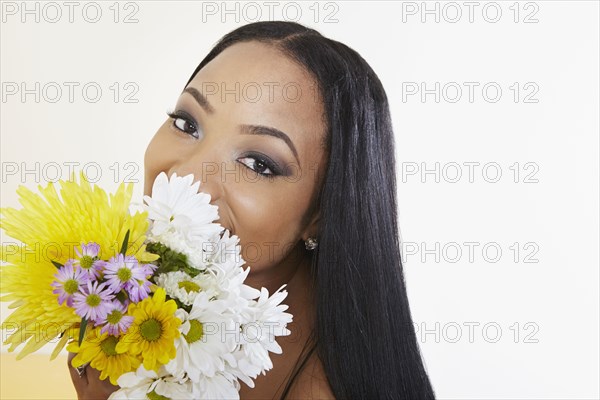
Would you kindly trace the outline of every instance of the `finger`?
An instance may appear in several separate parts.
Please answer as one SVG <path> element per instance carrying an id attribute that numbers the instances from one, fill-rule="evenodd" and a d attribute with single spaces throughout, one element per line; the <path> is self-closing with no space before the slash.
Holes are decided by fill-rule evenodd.
<path id="1" fill-rule="evenodd" d="M 105 396 L 104 398 L 108 397 L 111 393 L 119 389 L 119 387 L 111 384 L 109 379 L 107 376 L 104 380 L 100 380 L 101 372 L 94 368 L 88 366 L 87 372 L 90 392 L 99 394 L 101 393 Z"/>
<path id="2" fill-rule="evenodd" d="M 77 355 L 74 353 L 69 353 L 67 358 L 68 362 L 68 367 L 71 378 L 75 387 L 78 393 L 82 388 L 88 385 L 88 381 L 87 374 L 90 368 L 86 367 L 85 369 L 85 373 L 80 376 L 78 372 L 74 366 L 73 368 L 71 361 Z"/>
<path id="3" fill-rule="evenodd" d="M 75 357 L 75 353 L 69 353 L 67 360 L 67 367 L 69 370 L 69 375 L 71 375 L 71 380 L 75 389 L 76 394 L 77 392 L 77 398 L 79 399 L 83 398 L 86 388 L 88 384 L 87 376 L 84 375 L 80 376 L 76 369 L 71 364 L 71 360 Z"/>
<path id="4" fill-rule="evenodd" d="M 90 367 L 86 368 L 86 374 L 88 377 L 88 383 L 93 384 L 99 381 L 100 381 L 100 371 L 94 368 Z"/>

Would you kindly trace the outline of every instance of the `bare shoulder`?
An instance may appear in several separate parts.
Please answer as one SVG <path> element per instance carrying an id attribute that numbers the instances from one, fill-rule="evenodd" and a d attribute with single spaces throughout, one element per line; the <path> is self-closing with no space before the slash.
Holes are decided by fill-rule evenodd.
<path id="1" fill-rule="evenodd" d="M 299 374 L 294 384 L 291 388 L 288 397 L 290 399 L 302 399 L 325 400 L 335 400 L 335 397 L 328 382 L 322 363 L 316 353 L 313 353 L 307 361 L 305 366 Z"/>

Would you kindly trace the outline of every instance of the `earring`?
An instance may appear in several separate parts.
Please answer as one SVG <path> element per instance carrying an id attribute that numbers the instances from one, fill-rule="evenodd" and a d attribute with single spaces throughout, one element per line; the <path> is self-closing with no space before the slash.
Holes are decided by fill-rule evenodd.
<path id="1" fill-rule="evenodd" d="M 305 246 L 307 250 L 313 250 L 318 247 L 318 243 L 316 239 L 316 238 L 309 237 L 305 242 Z"/>

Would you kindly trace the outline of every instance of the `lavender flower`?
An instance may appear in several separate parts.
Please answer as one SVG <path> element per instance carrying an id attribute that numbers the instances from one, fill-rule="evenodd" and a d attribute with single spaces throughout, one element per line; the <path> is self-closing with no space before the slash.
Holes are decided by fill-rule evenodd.
<path id="1" fill-rule="evenodd" d="M 141 267 L 144 268 L 145 273 L 148 278 L 153 275 L 156 270 L 157 270 L 158 266 L 150 263 L 146 264 L 141 264 Z"/>
<path id="2" fill-rule="evenodd" d="M 125 256 L 122 254 L 118 254 L 117 256 L 113 257 L 106 263 L 104 271 L 104 277 L 113 293 L 116 293 L 125 288 L 126 286 L 135 284 L 137 280 L 145 280 L 147 275 L 146 268 L 142 265 L 140 265 L 135 257 L 131 256 Z"/>
<path id="3" fill-rule="evenodd" d="M 149 280 L 145 279 L 141 280 L 137 280 L 133 283 L 129 283 L 124 287 L 128 295 L 130 300 L 135 303 L 139 302 L 148 297 L 150 292 L 150 288 L 151 284 Z"/>
<path id="4" fill-rule="evenodd" d="M 70 307 L 73 305 L 73 295 L 81 289 L 82 285 L 86 284 L 89 279 L 87 273 L 83 271 L 79 266 L 75 267 L 72 262 L 72 260 L 68 260 L 58 271 L 54 276 L 57 279 L 51 284 L 54 288 L 53 293 L 59 295 L 58 301 L 61 305 L 66 302 L 66 305 Z"/>
<path id="5" fill-rule="evenodd" d="M 125 333 L 134 320 L 134 317 L 125 315 L 127 307 L 117 300 L 115 300 L 107 305 L 107 312 L 106 317 L 98 321 L 99 324 L 106 324 L 101 328 L 101 333 L 108 332 L 109 335 L 118 336 L 122 333 Z"/>
<path id="6" fill-rule="evenodd" d="M 109 309 L 110 300 L 116 297 L 112 294 L 110 289 L 105 287 L 106 283 L 101 283 L 88 281 L 86 286 L 82 287 L 81 291 L 74 294 L 74 300 L 73 304 L 76 314 L 83 318 L 96 322 L 105 318 Z"/>
<path id="7" fill-rule="evenodd" d="M 81 251 L 77 248 L 75 248 L 75 252 L 79 258 L 74 261 L 74 265 L 79 265 L 89 276 L 91 280 L 97 280 L 100 276 L 100 272 L 105 265 L 105 261 L 99 259 L 98 255 L 100 250 L 100 245 L 94 242 L 89 242 L 91 243 L 81 245 Z"/>

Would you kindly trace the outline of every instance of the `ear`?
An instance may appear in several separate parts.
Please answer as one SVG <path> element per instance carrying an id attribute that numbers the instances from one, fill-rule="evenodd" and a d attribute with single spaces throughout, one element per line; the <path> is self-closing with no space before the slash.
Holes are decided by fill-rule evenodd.
<path id="1" fill-rule="evenodd" d="M 319 231 L 320 215 L 320 211 L 316 210 L 310 219 L 301 237 L 304 241 L 308 239 L 310 237 L 316 238 L 317 236 L 317 232 Z"/>

